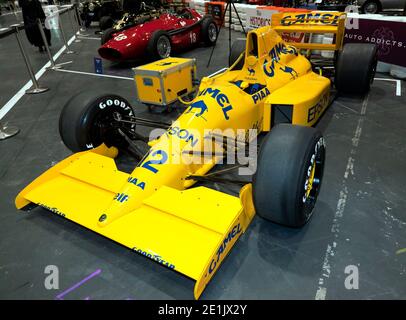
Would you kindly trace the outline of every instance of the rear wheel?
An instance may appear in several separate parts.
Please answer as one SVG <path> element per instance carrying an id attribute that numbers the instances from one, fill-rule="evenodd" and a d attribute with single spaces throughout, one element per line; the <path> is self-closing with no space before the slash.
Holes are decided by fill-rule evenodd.
<path id="1" fill-rule="evenodd" d="M 152 34 L 147 46 L 147 53 L 150 58 L 155 60 L 169 57 L 171 53 L 171 43 L 169 34 L 165 31 L 161 30 L 157 30 Z"/>
<path id="2" fill-rule="evenodd" d="M 101 30 L 105 30 L 113 27 L 114 23 L 114 21 L 111 16 L 102 16 L 99 21 L 99 26 Z"/>
<path id="3" fill-rule="evenodd" d="M 324 140 L 320 132 L 311 127 L 299 126 L 287 124 L 279 124 L 272 129 L 265 138 L 258 154 L 258 167 L 253 179 L 253 197 L 256 213 L 261 217 L 276 223 L 292 227 L 300 227 L 310 219 L 320 190 L 324 167 L 325 155 L 325 147 Z"/>
<path id="4" fill-rule="evenodd" d="M 335 85 L 338 91 L 342 93 L 357 94 L 366 94 L 369 90 L 375 75 L 377 63 L 377 50 L 375 45 L 366 43 L 349 43 L 344 45 L 343 50 L 338 55 L 335 77 Z"/>
<path id="5" fill-rule="evenodd" d="M 233 42 L 229 59 L 229 66 L 232 66 L 238 59 L 243 52 L 245 52 L 246 44 L 246 40 L 242 39 L 240 39 Z M 238 63 L 235 68 L 236 69 L 242 69 L 243 66 L 245 61 L 244 56 Z"/>
<path id="6" fill-rule="evenodd" d="M 64 143 L 71 151 L 76 152 L 82 151 L 94 148 L 104 143 L 108 146 L 114 146 L 120 149 L 127 147 L 127 143 L 117 130 L 120 127 L 127 131 L 134 131 L 136 127 L 132 124 L 118 124 L 114 117 L 115 113 L 124 116 L 134 116 L 133 109 L 126 99 L 114 94 L 105 94 L 94 97 L 93 93 L 85 91 L 71 98 L 64 107 L 61 113 L 59 121 L 59 129 L 60 135 Z"/>
<path id="7" fill-rule="evenodd" d="M 102 35 L 101 38 L 101 44 L 103 45 L 111 39 L 113 34 L 117 31 L 116 30 L 112 28 L 110 28 L 105 30 L 104 30 Z"/>
<path id="8" fill-rule="evenodd" d="M 201 25 L 202 39 L 205 44 L 210 46 L 214 45 L 217 39 L 218 32 L 216 23 L 215 23 L 214 19 L 210 16 L 204 16 L 202 20 Z"/>

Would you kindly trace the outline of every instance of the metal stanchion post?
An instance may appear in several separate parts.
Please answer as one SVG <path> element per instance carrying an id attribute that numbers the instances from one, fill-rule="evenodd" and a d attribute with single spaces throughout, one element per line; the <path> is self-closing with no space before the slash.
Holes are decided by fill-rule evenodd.
<path id="1" fill-rule="evenodd" d="M 14 2 L 12 5 L 12 10 L 14 15 L 16 19 L 17 20 L 18 20 L 18 16 L 16 10 Z"/>
<path id="2" fill-rule="evenodd" d="M 72 13 L 68 12 L 68 17 L 72 28 L 75 36 L 75 42 L 78 43 L 82 41 L 77 37 L 78 33 L 79 32 L 80 32 L 77 28 L 76 29 L 72 20 L 71 14 Z M 71 10 L 76 16 L 76 11 L 73 11 L 71 8 L 70 12 Z M 76 22 L 76 17 L 75 20 Z"/>
<path id="3" fill-rule="evenodd" d="M 23 45 L 20 39 L 19 35 L 18 24 L 17 24 L 10 26 L 15 28 L 15 34 L 17 41 L 19 47 L 25 63 L 32 82 L 33 82 L 33 88 L 27 90 L 26 93 L 29 94 L 35 94 L 44 92 L 49 90 L 49 88 L 41 87 L 40 86 L 36 78 L 30 62 L 29 58 L 26 53 Z"/>
<path id="4" fill-rule="evenodd" d="M 42 23 L 40 19 L 37 20 L 37 21 L 41 36 L 43 40 L 46 51 L 51 64 L 51 66 L 46 69 L 53 69 L 53 70 L 62 68 L 62 66 L 60 65 L 55 64 L 55 62 L 49 48 L 47 40 L 45 33 L 43 29 Z"/>
<path id="5" fill-rule="evenodd" d="M 60 16 L 58 20 L 59 22 L 59 27 L 62 38 L 66 48 L 66 54 L 71 54 L 75 53 L 74 51 L 70 50 L 68 43 L 66 39 L 62 24 L 61 20 L 62 20 Z"/>
<path id="6" fill-rule="evenodd" d="M 9 126 L 5 125 L 3 126 L 0 122 L 0 140 L 4 140 L 13 136 L 19 133 L 20 130 L 17 127 L 13 126 Z"/>
<path id="7" fill-rule="evenodd" d="M 87 36 L 90 34 L 82 34 L 81 32 L 87 31 L 86 30 L 85 23 L 80 17 L 80 15 L 78 7 L 75 6 L 74 10 L 75 20 L 77 22 L 78 28 L 78 34 L 81 36 Z"/>

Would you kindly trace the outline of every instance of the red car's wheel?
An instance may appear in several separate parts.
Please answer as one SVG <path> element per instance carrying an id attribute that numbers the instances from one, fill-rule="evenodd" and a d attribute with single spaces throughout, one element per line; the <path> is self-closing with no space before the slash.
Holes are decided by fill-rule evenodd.
<path id="1" fill-rule="evenodd" d="M 113 27 L 114 23 L 114 21 L 112 17 L 110 16 L 102 16 L 99 21 L 99 27 L 102 31 Z"/>
<path id="2" fill-rule="evenodd" d="M 152 58 L 153 59 L 163 59 L 169 57 L 171 53 L 171 43 L 169 34 L 165 31 L 161 30 L 156 30 L 152 35 L 149 41 L 147 46 L 147 50 L 148 56 Z"/>
<path id="3" fill-rule="evenodd" d="M 218 31 L 217 26 L 214 20 L 211 16 L 205 16 L 202 20 L 201 26 L 202 34 L 202 38 L 203 42 L 207 45 L 215 45 L 213 44 L 217 41 Z"/>
<path id="4" fill-rule="evenodd" d="M 105 30 L 104 30 L 102 35 L 101 38 L 101 45 L 103 45 L 111 39 L 113 34 L 118 31 L 114 30 L 116 29 L 110 28 Z"/>

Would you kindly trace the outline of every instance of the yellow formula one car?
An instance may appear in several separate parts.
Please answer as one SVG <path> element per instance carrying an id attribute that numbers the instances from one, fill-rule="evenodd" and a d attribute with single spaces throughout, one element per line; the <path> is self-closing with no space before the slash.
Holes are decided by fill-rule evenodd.
<path id="1" fill-rule="evenodd" d="M 246 41 L 235 43 L 231 56 L 231 67 L 211 76 L 202 78 L 198 93 L 182 115 L 171 124 L 163 123 L 135 117 L 132 107 L 126 100 L 116 95 L 103 95 L 95 98 L 86 93 L 73 97 L 63 109 L 60 119 L 60 132 L 65 145 L 75 153 L 44 173 L 25 188 L 16 198 L 16 205 L 20 210 L 33 204 L 41 206 L 121 244 L 163 265 L 195 280 L 194 297 L 198 298 L 236 241 L 247 229 L 255 214 L 267 220 L 292 227 L 303 226 L 311 216 L 321 185 L 325 156 L 325 144 L 321 133 L 312 127 L 324 112 L 331 99 L 332 81 L 321 73 L 332 69 L 314 65 L 298 50 L 328 49 L 336 51 L 334 82 L 338 91 L 365 94 L 369 89 L 376 66 L 376 47 L 366 44 L 353 44 L 342 47 L 342 35 L 345 16 L 338 12 L 297 19 L 294 14 L 280 16 L 274 27 L 264 27 L 249 32 Z M 202 186 L 192 187 L 198 181 L 216 181 L 220 172 L 208 173 L 227 153 L 245 149 L 261 133 L 265 135 L 258 154 L 257 169 L 251 182 L 243 186 L 238 197 Z M 119 150 L 135 146 L 134 139 L 149 142 L 134 129 L 136 125 L 150 126 L 164 129 L 161 135 L 148 143 L 150 148 L 130 173 L 121 172 L 114 162 Z M 335 43 L 326 47 L 322 44 L 299 44 L 300 49 L 283 41 L 278 33 L 297 32 L 333 32 L 336 36 Z M 170 58 L 159 61 L 159 65 L 175 64 L 179 59 Z M 222 152 L 207 152 L 206 146 L 215 147 Z M 229 138 L 238 145 L 230 152 Z M 145 79 L 146 83 L 154 88 L 153 80 Z M 218 131 L 227 133 L 218 137 Z"/>

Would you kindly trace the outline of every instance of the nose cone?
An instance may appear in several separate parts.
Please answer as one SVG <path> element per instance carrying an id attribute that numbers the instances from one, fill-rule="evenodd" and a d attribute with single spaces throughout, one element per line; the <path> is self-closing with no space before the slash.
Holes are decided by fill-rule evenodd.
<path id="1" fill-rule="evenodd" d="M 99 48 L 98 52 L 101 57 L 108 60 L 113 61 L 119 61 L 133 59 L 138 58 L 142 52 L 143 42 L 138 36 L 138 32 L 134 30 L 129 29 L 119 33 L 115 33 L 113 38 L 112 38 Z"/>
<path id="2" fill-rule="evenodd" d="M 123 60 L 122 57 L 123 57 L 122 53 L 118 50 L 114 48 L 109 47 L 105 45 L 100 48 L 99 48 L 98 52 L 101 57 L 107 60 L 114 61 L 118 61 Z"/>

